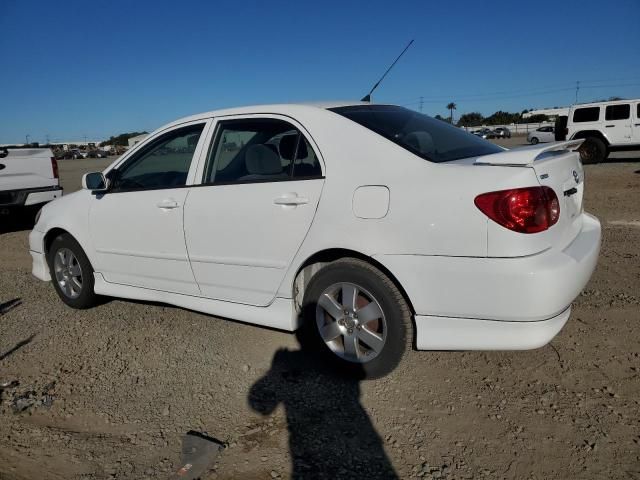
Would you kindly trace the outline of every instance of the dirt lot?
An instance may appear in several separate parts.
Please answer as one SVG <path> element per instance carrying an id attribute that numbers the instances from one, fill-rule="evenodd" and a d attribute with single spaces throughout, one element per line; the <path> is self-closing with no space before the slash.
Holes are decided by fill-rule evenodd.
<path id="1" fill-rule="evenodd" d="M 295 336 L 161 305 L 115 300 L 89 311 L 76 311 L 64 306 L 50 286 L 31 277 L 26 229 L 6 227 L 0 235 L 0 301 L 6 313 L 0 315 L 0 382 L 18 380 L 19 384 L 0 392 L 0 479 L 166 478 L 179 467 L 182 434 L 195 429 L 228 443 L 206 478 L 409 478 L 509 478 L 566 479 L 577 478 L 640 479 L 640 154 L 627 152 L 605 164 L 586 167 L 586 208 L 603 221 L 603 247 L 597 271 L 583 294 L 576 300 L 571 320 L 549 346 L 526 352 L 414 352 L 400 370 L 383 380 L 357 383 L 331 376 L 298 349 Z M 78 187 L 81 172 L 102 168 L 104 160 L 60 161 L 61 178 L 68 192 Z M 31 390 L 31 404 L 14 414 L 13 402 Z M 13 308 L 5 302 L 20 301 Z"/>

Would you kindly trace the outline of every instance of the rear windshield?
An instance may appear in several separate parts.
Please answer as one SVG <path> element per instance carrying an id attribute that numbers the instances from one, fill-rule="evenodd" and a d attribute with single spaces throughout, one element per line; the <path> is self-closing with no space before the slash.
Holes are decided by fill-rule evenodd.
<path id="1" fill-rule="evenodd" d="M 369 129 L 415 154 L 429 161 L 438 163 L 502 152 L 503 149 L 477 136 L 468 133 L 445 122 L 399 106 L 381 105 L 358 105 L 329 109 Z"/>

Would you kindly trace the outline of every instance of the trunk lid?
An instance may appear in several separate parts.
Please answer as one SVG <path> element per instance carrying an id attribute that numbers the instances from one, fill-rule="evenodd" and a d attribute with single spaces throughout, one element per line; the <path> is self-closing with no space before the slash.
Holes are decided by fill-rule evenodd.
<path id="1" fill-rule="evenodd" d="M 54 156 L 50 149 L 13 149 L 8 151 L 8 155 L 0 158 L 0 191 L 15 190 L 53 186 L 58 185 L 58 180 L 54 178 L 51 158 Z"/>
<path id="2" fill-rule="evenodd" d="M 584 174 L 579 154 L 576 150 L 581 144 L 583 140 L 577 140 L 525 147 L 477 158 L 475 163 L 484 165 L 533 168 L 540 185 L 550 187 L 556 193 L 560 206 L 560 215 L 557 223 L 547 230 L 537 234 L 525 235 L 520 244 L 523 249 L 517 252 L 522 255 L 532 254 L 550 247 L 565 248 L 578 234 L 582 227 L 582 220 L 584 185 Z M 491 226 L 489 234 L 489 256 L 499 256 L 506 236 L 522 235 L 508 231 L 496 224 L 501 230 Z M 491 242 L 492 237 L 496 242 Z"/>

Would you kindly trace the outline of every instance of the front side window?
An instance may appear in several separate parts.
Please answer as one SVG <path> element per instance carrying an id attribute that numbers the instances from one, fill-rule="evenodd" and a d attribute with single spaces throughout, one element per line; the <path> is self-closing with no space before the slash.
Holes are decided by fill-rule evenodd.
<path id="1" fill-rule="evenodd" d="M 320 178 L 322 174 L 317 156 L 306 139 L 293 125 L 279 119 L 247 119 L 225 121 L 221 122 L 209 153 L 203 180 L 204 184 L 218 184 L 284 181 L 296 178 Z"/>
<path id="2" fill-rule="evenodd" d="M 600 112 L 600 107 L 586 107 L 584 108 L 578 108 L 574 111 L 573 118 L 573 122 L 579 123 L 582 122 L 593 122 L 598 121 Z"/>
<path id="3" fill-rule="evenodd" d="M 438 163 L 502 152 L 503 149 L 475 135 L 468 133 L 445 122 L 427 116 L 402 107 L 389 105 L 356 105 L 358 106 L 337 107 L 330 110 L 353 121 L 395 143 L 407 150 L 429 161 Z"/>
<path id="4" fill-rule="evenodd" d="M 630 118 L 630 104 L 620 104 L 618 105 L 608 105 L 605 110 L 605 120 L 609 121 L 612 120 L 622 120 Z"/>
<path id="5" fill-rule="evenodd" d="M 109 172 L 112 191 L 122 191 L 169 188 L 177 188 L 185 185 L 195 150 L 204 127 L 204 123 L 174 130 L 163 135 L 135 154 L 122 166 Z"/>

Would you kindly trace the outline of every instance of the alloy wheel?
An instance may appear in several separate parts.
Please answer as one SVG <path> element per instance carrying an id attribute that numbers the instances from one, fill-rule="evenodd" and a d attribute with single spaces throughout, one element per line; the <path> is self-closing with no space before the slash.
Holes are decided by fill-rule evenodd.
<path id="1" fill-rule="evenodd" d="M 54 269 L 56 280 L 61 290 L 67 298 L 75 299 L 82 293 L 82 270 L 77 258 L 71 250 L 67 248 L 60 248 L 56 253 L 54 259 Z"/>
<path id="2" fill-rule="evenodd" d="M 383 349 L 386 341 L 387 333 L 387 325 L 385 316 L 380 304 L 370 292 L 353 283 L 340 282 L 332 285 L 325 289 L 318 299 L 316 307 L 316 324 L 321 337 L 328 348 L 339 357 L 345 360 L 356 363 L 366 363 L 377 357 Z"/>

